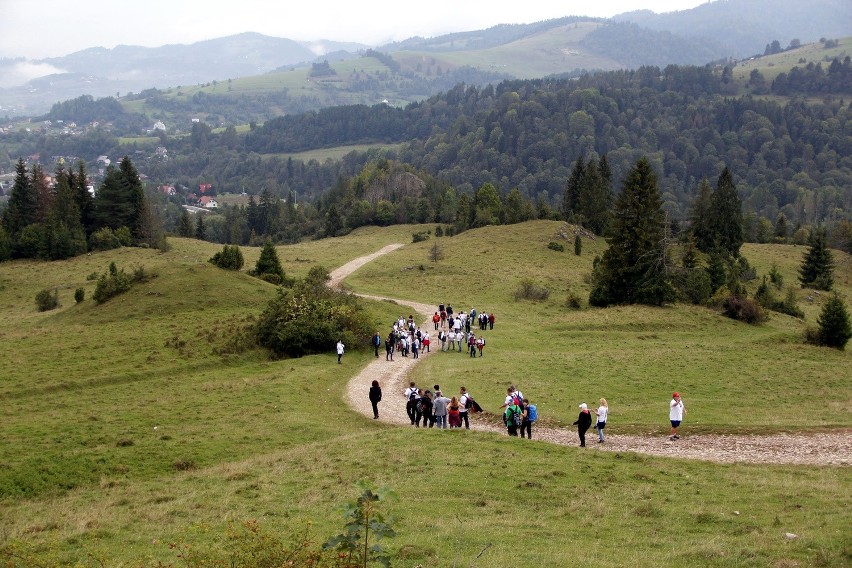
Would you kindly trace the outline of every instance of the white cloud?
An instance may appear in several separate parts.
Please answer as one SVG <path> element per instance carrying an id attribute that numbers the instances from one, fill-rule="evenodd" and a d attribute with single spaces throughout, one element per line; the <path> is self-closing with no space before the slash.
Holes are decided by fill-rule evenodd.
<path id="1" fill-rule="evenodd" d="M 65 72 L 63 70 L 52 65 L 41 63 L 35 63 L 23 61 L 16 61 L 11 64 L 0 64 L 0 85 L 7 87 L 15 87 L 23 85 L 31 80 L 48 75 Z"/>

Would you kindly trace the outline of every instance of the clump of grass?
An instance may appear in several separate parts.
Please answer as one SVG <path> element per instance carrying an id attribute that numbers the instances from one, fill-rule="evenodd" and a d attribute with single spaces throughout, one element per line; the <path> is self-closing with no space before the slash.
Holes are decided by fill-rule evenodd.
<path id="1" fill-rule="evenodd" d="M 549 289 L 536 283 L 531 279 L 526 278 L 519 284 L 514 293 L 514 297 L 516 301 L 523 300 L 543 301 L 549 298 L 550 293 Z"/>

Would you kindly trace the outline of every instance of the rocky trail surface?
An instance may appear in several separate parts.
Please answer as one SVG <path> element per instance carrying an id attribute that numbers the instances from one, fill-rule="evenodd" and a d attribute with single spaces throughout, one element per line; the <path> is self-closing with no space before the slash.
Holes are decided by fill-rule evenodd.
<path id="1" fill-rule="evenodd" d="M 687 435 L 676 441 L 657 433 L 644 435 L 626 434 L 606 434 L 605 443 L 598 445 L 596 432 L 591 430 L 586 434 L 588 451 L 638 452 L 653 455 L 704 460 L 721 463 L 750 463 L 816 465 L 850 465 L 852 461 L 852 431 L 845 430 L 810 433 L 742 434 L 709 434 Z M 365 416 L 372 417 L 372 408 L 367 396 L 372 380 L 378 380 L 384 395 L 379 407 L 381 421 L 405 427 L 412 427 L 406 413 L 403 393 L 409 382 L 408 375 L 412 366 L 435 353 L 423 352 L 418 360 L 395 353 L 393 361 L 387 361 L 381 348 L 379 356 L 348 382 L 347 396 L 349 405 Z M 575 429 L 539 427 L 533 425 L 533 439 L 569 446 L 579 446 L 579 439 Z M 402 244 L 389 245 L 374 253 L 353 260 L 332 272 L 330 285 L 337 286 L 350 274 L 371 260 L 400 248 Z M 368 299 L 392 301 L 421 315 L 424 319 L 421 328 L 428 329 L 435 309 L 434 305 L 377 296 L 361 295 Z M 472 415 L 471 430 L 505 433 L 505 429 L 494 414 Z"/>

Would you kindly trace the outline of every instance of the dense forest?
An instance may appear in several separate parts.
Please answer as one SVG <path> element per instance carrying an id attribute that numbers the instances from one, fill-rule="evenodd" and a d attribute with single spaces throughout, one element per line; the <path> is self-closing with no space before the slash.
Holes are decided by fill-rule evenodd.
<path id="1" fill-rule="evenodd" d="M 231 127 L 217 134 L 205 123 L 195 123 L 189 136 L 161 138 L 158 143 L 168 148 L 168 160 L 140 147 L 131 153 L 137 166 L 153 182 L 189 187 L 211 182 L 216 191 L 245 191 L 256 198 L 265 192 L 271 199 L 299 198 L 301 223 L 275 236 L 286 241 L 306 235 L 331 234 L 365 224 L 418 221 L 455 223 L 457 201 L 463 197 L 474 202 L 479 191 L 488 185 L 503 202 L 513 195 L 530 205 L 521 210 L 539 217 L 560 214 L 566 188 L 576 161 L 606 159 L 613 191 L 636 161 L 645 155 L 658 176 L 663 207 L 671 220 L 687 224 L 702 180 L 716 178 L 725 167 L 730 171 L 746 214 L 748 239 L 782 219 L 791 227 L 848 222 L 852 193 L 852 138 L 849 134 L 852 108 L 841 96 L 827 96 L 821 102 L 796 96 L 782 101 L 726 95 L 730 70 L 671 65 L 663 69 L 653 67 L 564 78 L 504 82 L 483 88 L 459 84 L 442 94 L 401 109 L 387 105 L 338 107 L 272 119 L 242 135 Z M 25 149 L 49 155 L 80 155 L 129 153 L 100 129 L 80 138 L 41 137 L 24 142 Z M 849 57 L 831 62 L 826 71 L 819 65 L 788 73 L 787 86 L 821 84 L 820 93 L 842 92 L 852 73 Z M 337 161 L 301 161 L 285 155 L 302 150 L 362 143 L 397 144 L 394 149 L 352 153 Z M 247 242 L 255 227 L 240 229 L 234 242 Z M 338 221 L 330 232 L 325 225 L 330 210 Z M 167 219 L 167 227 L 176 227 L 175 213 Z M 214 239 L 228 242 L 232 238 L 219 233 Z"/>

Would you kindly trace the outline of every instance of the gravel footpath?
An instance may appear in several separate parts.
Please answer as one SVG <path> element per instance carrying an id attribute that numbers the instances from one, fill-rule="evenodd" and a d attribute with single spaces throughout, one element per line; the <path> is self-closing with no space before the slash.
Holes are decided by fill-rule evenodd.
<path id="1" fill-rule="evenodd" d="M 587 434 L 587 450 L 594 451 L 638 452 L 653 455 L 705 460 L 721 463 L 754 463 L 810 465 L 850 465 L 852 461 L 852 431 L 848 430 L 802 434 L 740 435 L 716 434 L 694 435 L 687 434 L 674 442 L 656 433 L 644 435 L 623 435 L 606 433 L 605 443 L 597 444 L 597 432 L 591 428 Z M 394 353 L 394 361 L 385 361 L 384 349 L 380 348 L 379 357 L 366 366 L 361 372 L 350 380 L 347 391 L 348 403 L 361 414 L 372 418 L 372 408 L 367 396 L 372 381 L 377 379 L 382 387 L 384 398 L 379 405 L 380 421 L 402 426 L 411 427 L 405 408 L 403 393 L 408 384 L 409 369 L 420 360 Z M 579 446 L 576 429 L 539 427 L 533 426 L 534 439 L 569 446 Z M 358 258 L 331 272 L 331 285 L 338 286 L 345 277 L 375 258 L 400 248 L 403 244 L 394 244 L 385 247 L 375 253 Z M 368 299 L 392 301 L 421 315 L 424 319 L 421 327 L 427 330 L 436 306 L 377 296 L 361 295 Z M 505 429 L 494 414 L 485 413 L 471 417 L 472 430 L 505 433 Z M 431 353 L 422 352 L 420 358 L 430 357 Z"/>

